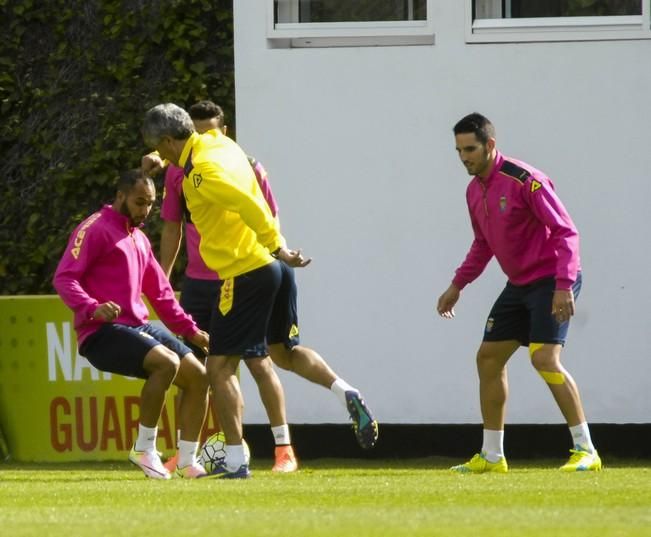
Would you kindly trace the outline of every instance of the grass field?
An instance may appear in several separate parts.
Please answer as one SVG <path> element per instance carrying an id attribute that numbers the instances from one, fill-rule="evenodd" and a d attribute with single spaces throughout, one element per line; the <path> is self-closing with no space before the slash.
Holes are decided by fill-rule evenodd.
<path id="1" fill-rule="evenodd" d="M 395 461 L 326 459 L 305 461 L 297 474 L 277 475 L 270 473 L 270 461 L 257 461 L 253 466 L 254 478 L 246 481 L 178 480 L 163 482 L 147 480 L 140 471 L 125 463 L 33 464 L 0 464 L 0 536 L 32 536 L 46 537 L 125 536 L 327 536 L 486 536 L 551 537 L 572 536 L 651 536 L 651 468 L 646 462 L 612 461 L 602 473 L 561 474 L 555 467 L 562 461 L 512 461 L 509 475 L 455 475 L 446 469 L 453 461 L 431 458 Z"/>

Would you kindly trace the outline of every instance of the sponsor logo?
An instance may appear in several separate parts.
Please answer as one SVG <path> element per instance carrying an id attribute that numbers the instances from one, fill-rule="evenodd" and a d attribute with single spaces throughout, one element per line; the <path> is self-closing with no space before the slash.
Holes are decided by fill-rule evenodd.
<path id="1" fill-rule="evenodd" d="M 532 193 L 536 191 L 542 187 L 542 184 L 539 182 L 535 180 L 533 180 L 531 184 L 531 191 Z"/>
<path id="2" fill-rule="evenodd" d="M 202 182 L 202 176 L 200 173 L 196 173 L 192 175 L 192 179 L 194 187 L 197 188 L 199 187 Z"/>
<path id="3" fill-rule="evenodd" d="M 494 318 L 490 317 L 492 318 L 488 318 L 486 325 L 485 330 L 486 333 L 490 333 L 492 330 L 494 326 Z"/>
<path id="4" fill-rule="evenodd" d="M 96 213 L 88 218 L 78 231 L 74 241 L 73 247 L 71 251 L 71 255 L 76 259 L 78 259 L 80 252 L 81 247 L 83 243 L 86 233 L 87 229 L 101 216 L 100 213 Z"/>

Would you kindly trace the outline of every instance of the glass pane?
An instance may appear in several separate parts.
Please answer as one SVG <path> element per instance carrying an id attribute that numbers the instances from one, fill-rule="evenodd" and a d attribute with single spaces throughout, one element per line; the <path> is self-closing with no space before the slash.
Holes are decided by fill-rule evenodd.
<path id="1" fill-rule="evenodd" d="M 548 0 L 544 1 L 534 0 L 473 0 L 473 7 L 476 18 L 529 18 L 552 17 L 567 17 L 642 15 L 642 0 Z"/>
<path id="2" fill-rule="evenodd" d="M 427 0 L 274 0 L 277 23 L 291 22 L 316 23 L 345 22 L 405 21 L 412 20 L 426 20 L 426 8 Z M 284 20 L 288 18 L 294 18 L 294 20 Z"/>

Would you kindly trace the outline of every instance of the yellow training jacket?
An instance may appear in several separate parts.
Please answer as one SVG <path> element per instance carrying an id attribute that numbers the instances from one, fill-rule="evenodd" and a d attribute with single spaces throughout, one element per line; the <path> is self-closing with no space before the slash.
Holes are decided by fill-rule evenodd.
<path id="1" fill-rule="evenodd" d="M 235 142 L 217 130 L 212 130 L 202 135 L 195 133 L 188 139 L 181 155 L 179 165 L 184 169 L 183 190 L 192 221 L 200 236 L 199 250 L 206 265 L 219 274 L 221 279 L 232 278 L 268 264 L 274 260 L 270 253 L 286 244 L 280 232 L 277 221 L 271 213 L 246 155 Z"/>

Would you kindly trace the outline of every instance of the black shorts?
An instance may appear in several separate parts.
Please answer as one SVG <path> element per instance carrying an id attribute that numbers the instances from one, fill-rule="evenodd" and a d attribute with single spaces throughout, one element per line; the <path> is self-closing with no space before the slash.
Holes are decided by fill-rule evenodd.
<path id="1" fill-rule="evenodd" d="M 183 310 L 192 316 L 199 329 L 209 332 L 212 315 L 215 309 L 220 290 L 219 281 L 215 280 L 195 279 L 186 276 L 183 281 L 181 293 L 179 302 Z M 205 352 L 200 348 L 185 339 L 186 345 L 191 348 L 197 358 L 201 359 L 205 358 Z"/>
<path id="2" fill-rule="evenodd" d="M 551 343 L 564 344 L 566 340 L 570 322 L 558 323 L 552 313 L 552 301 L 556 283 L 554 277 L 540 279 L 525 286 L 518 286 L 508 283 L 494 304 L 489 314 L 485 327 L 483 341 L 494 341 L 517 340 L 524 346 L 534 343 Z M 572 288 L 575 300 L 578 298 L 581 289 L 582 277 L 580 272 Z"/>
<path id="3" fill-rule="evenodd" d="M 281 343 L 291 348 L 299 343 L 297 312 L 297 291 L 293 269 L 278 260 L 268 265 L 233 278 L 217 282 L 219 291 L 211 319 L 210 330 L 210 355 L 239 356 L 246 358 L 263 357 L 268 355 L 267 345 Z"/>
<path id="4" fill-rule="evenodd" d="M 86 338 L 80 347 L 79 353 L 87 359 L 96 369 L 126 376 L 145 379 L 149 377 L 149 373 L 143 367 L 144 360 L 148 352 L 157 345 L 163 345 L 177 354 L 181 358 L 193 351 L 189 348 L 164 327 L 154 325 L 150 323 L 134 327 L 120 324 L 106 323 L 97 331 Z"/>

